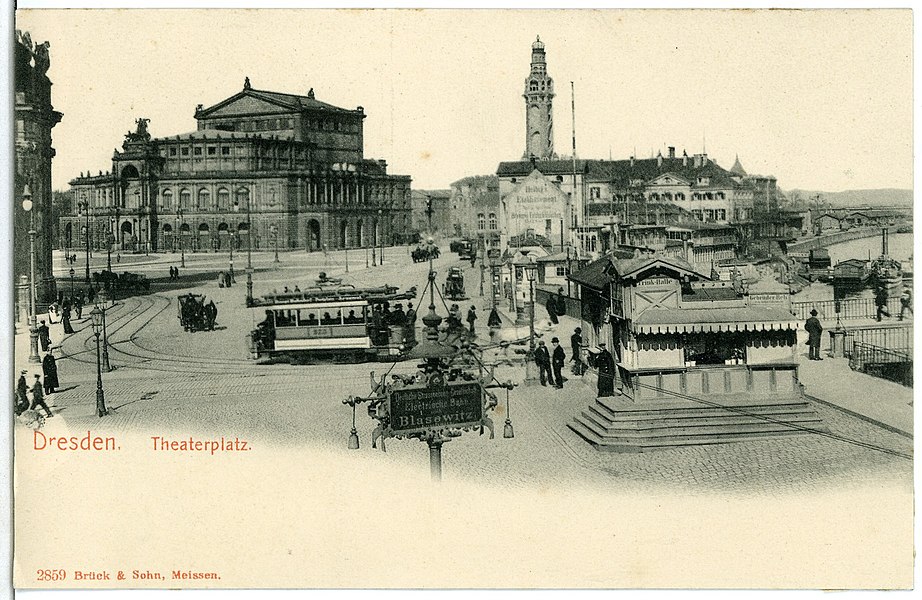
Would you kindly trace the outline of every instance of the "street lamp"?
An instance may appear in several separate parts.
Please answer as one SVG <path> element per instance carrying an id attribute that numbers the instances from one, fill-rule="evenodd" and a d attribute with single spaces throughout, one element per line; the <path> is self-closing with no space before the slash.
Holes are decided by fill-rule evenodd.
<path id="1" fill-rule="evenodd" d="M 105 291 L 100 291 L 100 302 L 102 305 L 101 311 L 102 315 L 101 319 L 102 323 L 102 366 L 106 372 L 111 372 L 112 368 L 111 368 L 109 360 L 106 315 L 106 304 L 108 301 L 108 297 Z"/>
<path id="2" fill-rule="evenodd" d="M 69 269 L 70 281 L 70 294 L 71 304 L 74 300 L 74 282 L 75 270 L 72 268 Z"/>
<path id="3" fill-rule="evenodd" d="M 534 371 L 535 366 L 534 362 L 535 348 L 534 311 L 534 283 L 537 272 L 537 266 L 534 257 L 530 257 L 526 254 L 528 260 L 528 264 L 524 266 L 525 274 L 529 284 L 529 348 L 526 360 L 526 372 L 525 385 L 535 385 L 537 382 Z"/>
<path id="4" fill-rule="evenodd" d="M 30 226 L 28 231 L 30 242 L 30 306 L 31 310 L 30 337 L 30 353 L 28 359 L 30 363 L 40 363 L 41 361 L 38 352 L 38 346 L 37 309 L 36 303 L 37 297 L 36 289 L 35 260 L 35 235 L 33 205 L 30 187 L 26 184 L 23 191 L 23 196 L 22 207 L 29 214 L 30 220 Z"/>
<path id="5" fill-rule="evenodd" d="M 247 255 L 247 286 L 246 305 L 250 306 L 253 300 L 252 261 L 252 237 L 251 214 L 251 205 L 250 194 L 247 192 L 247 204 L 246 208 L 247 212 L 247 236 L 248 240 Z"/>
<path id="6" fill-rule="evenodd" d="M 378 217 L 379 235 L 378 235 L 380 246 L 380 252 L 379 263 L 382 267 L 384 264 L 384 230 L 382 218 L 383 212 L 381 209 L 378 209 Z"/>
<path id="7" fill-rule="evenodd" d="M 108 414 L 105 404 L 104 393 L 102 382 L 100 355 L 100 334 L 103 324 L 104 313 L 98 307 L 94 307 L 90 314 L 92 321 L 93 332 L 96 339 L 97 377 L 96 402 L 97 402 L 97 416 L 102 417 Z"/>
<path id="8" fill-rule="evenodd" d="M 86 225 L 82 228 L 85 236 L 86 248 L 86 265 L 85 276 L 87 285 L 90 285 L 90 267 L 89 263 L 90 255 L 90 236 L 91 230 L 90 226 L 89 203 L 86 199 L 85 191 L 82 195 L 82 200 L 78 204 L 78 209 L 84 211 L 86 218 Z"/>
<path id="9" fill-rule="evenodd" d="M 274 248 L 274 262 L 279 264 L 278 245 L 278 229 L 277 225 L 273 224 L 268 228 L 272 237 Z"/>
<path id="10" fill-rule="evenodd" d="M 183 229 L 185 225 L 184 220 L 184 213 L 182 207 L 177 207 L 177 218 L 180 222 L 178 229 L 179 231 L 179 242 L 181 253 L 181 267 L 184 268 L 186 267 L 185 263 L 184 250 Z"/>

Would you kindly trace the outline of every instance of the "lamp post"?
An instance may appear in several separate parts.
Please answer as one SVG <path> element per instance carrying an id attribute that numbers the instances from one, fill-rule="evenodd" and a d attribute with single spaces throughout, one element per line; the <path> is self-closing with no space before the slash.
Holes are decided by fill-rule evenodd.
<path id="1" fill-rule="evenodd" d="M 70 297 L 71 303 L 73 303 L 74 297 L 74 282 L 75 270 L 72 268 L 69 269 L 70 281 Z"/>
<path id="2" fill-rule="evenodd" d="M 525 385 L 535 385 L 537 381 L 534 370 L 536 366 L 534 362 L 535 346 L 534 313 L 534 283 L 537 272 L 537 266 L 534 257 L 528 257 L 529 263 L 524 267 L 526 276 L 529 283 L 529 348 L 526 360 L 526 372 Z"/>
<path id="3" fill-rule="evenodd" d="M 247 255 L 247 286 L 246 305 L 251 306 L 253 298 L 252 263 L 252 238 L 251 215 L 251 205 L 250 194 L 247 194 L 247 236 L 248 240 Z"/>
<path id="4" fill-rule="evenodd" d="M 86 224 L 83 228 L 86 246 L 86 264 L 85 277 L 87 285 L 90 285 L 90 267 L 89 263 L 90 255 L 90 235 L 91 231 L 90 227 L 89 210 L 89 203 L 86 199 L 86 195 L 85 191 L 82 195 L 82 200 L 78 204 L 78 208 L 84 212 L 86 217 Z"/>
<path id="5" fill-rule="evenodd" d="M 30 353 L 28 359 L 30 363 L 41 363 L 38 351 L 37 307 L 36 303 L 37 297 L 36 289 L 35 260 L 35 235 L 33 205 L 31 191 L 28 184 L 24 186 L 22 206 L 25 211 L 29 213 L 30 221 L 29 231 L 30 247 L 30 310 L 31 315 L 30 330 Z"/>
<path id="6" fill-rule="evenodd" d="M 92 321 L 93 332 L 96 339 L 97 385 L 96 394 L 97 416 L 102 417 L 108 414 L 105 404 L 103 385 L 102 384 L 100 350 L 100 335 L 103 324 L 103 313 L 98 307 L 94 307 L 90 314 Z"/>
<path id="7" fill-rule="evenodd" d="M 364 248 L 365 252 L 365 268 L 367 269 L 369 266 L 369 256 L 367 243 Z"/>
<path id="8" fill-rule="evenodd" d="M 179 233 L 179 242 L 181 253 L 181 267 L 184 268 L 186 267 L 185 262 L 184 250 L 183 229 L 185 224 L 184 221 L 184 212 L 182 207 L 177 207 L 177 218 L 180 222 L 178 227 Z"/>
<path id="9" fill-rule="evenodd" d="M 378 209 L 378 222 L 380 231 L 378 236 L 380 245 L 380 250 L 379 263 L 382 267 L 384 264 L 384 229 L 382 219 L 383 211 L 380 209 Z"/>
<path id="10" fill-rule="evenodd" d="M 273 237 L 274 249 L 274 263 L 280 263 L 279 258 L 278 249 L 279 241 L 278 237 L 279 231 L 278 226 L 274 224 L 270 226 L 270 231 Z"/>
<path id="11" fill-rule="evenodd" d="M 111 273 L 112 272 L 111 261 L 111 252 L 115 239 L 112 233 L 111 234 L 111 227 L 110 230 L 107 234 L 106 240 L 107 246 L 107 271 Z"/>
<path id="12" fill-rule="evenodd" d="M 230 279 L 233 284 L 234 281 L 234 262 L 233 255 L 234 247 L 236 243 L 236 234 L 231 232 L 228 236 L 229 254 L 229 273 Z"/>
<path id="13" fill-rule="evenodd" d="M 112 369 L 109 360 L 106 316 L 106 304 L 108 301 L 108 296 L 102 291 L 100 300 L 102 305 L 101 311 L 102 315 L 101 319 L 102 323 L 102 368 L 107 372 L 111 372 Z"/>

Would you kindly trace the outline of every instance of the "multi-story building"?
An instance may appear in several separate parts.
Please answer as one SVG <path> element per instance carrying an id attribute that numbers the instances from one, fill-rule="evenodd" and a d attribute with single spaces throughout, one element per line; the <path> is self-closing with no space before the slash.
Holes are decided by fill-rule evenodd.
<path id="1" fill-rule="evenodd" d="M 13 276 L 21 279 L 30 275 L 30 221 L 34 224 L 35 270 L 37 301 L 42 304 L 48 302 L 57 295 L 52 270 L 52 204 L 51 163 L 56 151 L 52 146 L 51 130 L 62 119 L 62 113 L 54 110 L 51 101 L 51 83 L 46 74 L 50 66 L 49 43 L 33 44 L 29 33 L 17 31 L 15 45 L 15 166 L 13 192 Z M 21 205 L 28 188 L 32 203 L 32 217 Z M 19 307 L 20 318 L 28 310 L 27 301 Z"/>
<path id="2" fill-rule="evenodd" d="M 456 236 L 469 238 L 478 240 L 480 248 L 500 248 L 499 219 L 500 210 L 498 178 L 494 175 L 465 177 L 451 184 L 451 214 Z"/>
<path id="3" fill-rule="evenodd" d="M 71 181 L 74 198 L 73 212 L 61 219 L 62 246 L 89 246 L 133 251 L 215 251 L 235 247 L 319 250 L 403 242 L 410 225 L 410 176 L 388 175 L 386 162 L 363 157 L 363 108 L 343 109 L 317 100 L 312 89 L 304 96 L 252 89 L 248 78 L 240 92 L 208 108 L 196 107 L 196 131 L 154 139 L 148 131 L 148 119 L 138 119 L 136 131 L 126 134 L 122 149 L 113 154 L 111 170 L 97 175 L 83 174 Z"/>

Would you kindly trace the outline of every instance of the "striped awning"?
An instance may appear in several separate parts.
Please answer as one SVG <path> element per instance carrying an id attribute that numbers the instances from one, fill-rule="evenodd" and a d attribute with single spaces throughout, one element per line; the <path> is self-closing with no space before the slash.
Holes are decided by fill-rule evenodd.
<path id="1" fill-rule="evenodd" d="M 647 334 L 661 334 L 723 332 L 789 331 L 798 329 L 799 323 L 790 312 L 775 308 L 755 307 L 744 308 L 684 309 L 649 309 L 639 314 L 633 321 L 634 333 Z"/>

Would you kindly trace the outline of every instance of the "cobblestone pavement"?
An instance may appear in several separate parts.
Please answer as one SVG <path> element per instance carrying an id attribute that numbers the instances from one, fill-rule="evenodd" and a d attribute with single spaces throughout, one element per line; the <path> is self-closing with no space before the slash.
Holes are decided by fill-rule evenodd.
<path id="1" fill-rule="evenodd" d="M 244 287 L 240 276 L 236 287 L 222 290 L 212 283 L 186 289 L 213 298 L 219 309 L 217 332 L 183 333 L 176 316 L 176 292 L 126 299 L 109 311 L 110 361 L 115 370 L 104 374 L 106 401 L 114 414 L 102 419 L 95 418 L 95 341 L 85 319 L 76 323 L 77 332 L 61 343 L 64 356 L 59 362 L 63 390 L 51 396 L 56 411 L 71 430 L 150 432 L 179 438 L 198 435 L 246 437 L 259 445 L 287 448 L 311 448 L 346 452 L 352 412 L 341 400 L 368 392 L 370 370 L 380 375 L 389 364 L 335 365 L 258 365 L 246 359 L 244 339 L 256 319 L 243 305 Z M 741 443 L 671 449 L 639 454 L 599 453 L 568 429 L 566 424 L 593 400 L 592 383 L 573 376 L 563 389 L 518 387 L 509 394 L 515 438 L 502 439 L 506 392 L 498 390 L 500 403 L 493 417 L 497 439 L 471 432 L 443 446 L 444 477 L 492 481 L 502 485 L 612 487 L 626 491 L 733 492 L 771 495 L 799 493 L 853 485 L 895 484 L 912 489 L 912 461 L 880 451 L 813 434 Z M 413 264 L 406 254 L 390 248 L 385 266 L 365 269 L 363 252 L 350 257 L 350 273 L 333 263 L 341 253 L 327 258 L 326 272 L 358 285 L 400 284 L 402 288 L 425 285 L 428 263 Z M 428 473 L 426 446 L 414 440 L 387 440 L 387 453 L 370 449 L 370 435 L 375 423 L 360 406 L 355 418 L 368 468 L 417 467 L 422 477 Z M 912 441 L 830 407 L 815 407 L 833 434 L 911 455 Z M 319 253 L 299 263 L 293 255 L 284 255 L 281 269 L 261 273 L 255 284 L 256 295 L 284 285 L 307 284 L 317 275 Z M 486 339 L 484 299 L 478 296 L 460 305 L 476 304 L 479 313 L 478 334 Z M 498 367 L 497 379 L 523 380 L 521 365 Z M 479 269 L 464 268 L 468 293 L 479 292 Z M 434 263 L 441 281 L 448 266 L 461 263 L 447 252 Z M 394 372 L 413 372 L 416 365 L 406 362 L 393 365 Z M 53 340 L 63 339 L 59 325 L 52 329 Z M 428 298 L 414 302 L 424 314 Z M 19 335 L 16 348 L 24 347 Z"/>

